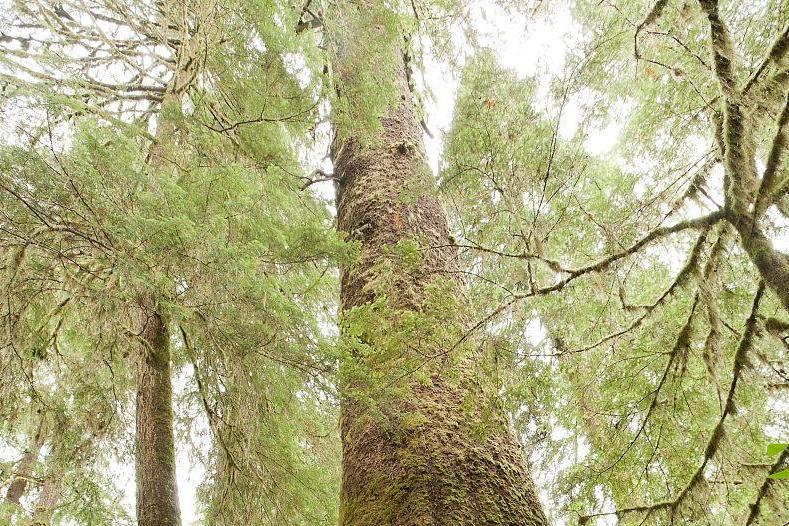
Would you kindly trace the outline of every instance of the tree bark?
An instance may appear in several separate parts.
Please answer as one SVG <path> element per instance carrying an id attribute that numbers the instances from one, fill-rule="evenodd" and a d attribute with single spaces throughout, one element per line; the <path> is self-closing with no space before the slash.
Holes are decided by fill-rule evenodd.
<path id="1" fill-rule="evenodd" d="M 136 435 L 135 453 L 136 469 L 136 511 L 138 526 L 180 526 L 181 522 L 176 480 L 171 377 L 169 334 L 165 321 L 156 308 L 155 297 L 144 295 L 137 300 L 140 311 L 140 349 L 137 366 Z M 155 138 L 148 153 L 147 163 L 150 169 L 153 188 L 158 188 L 155 175 L 168 164 L 168 147 L 172 145 L 176 130 L 174 124 L 160 113 Z M 180 97 L 193 77 L 190 67 L 194 61 L 187 59 L 188 54 L 181 49 L 181 55 L 177 57 L 177 65 L 161 106 L 179 103 Z"/>
<path id="2" fill-rule="evenodd" d="M 753 216 L 745 213 L 741 214 L 730 213 L 728 218 L 739 233 L 742 246 L 765 282 L 776 295 L 786 310 L 789 311 L 789 256 L 775 249 L 771 241 L 764 233 Z"/>
<path id="3" fill-rule="evenodd" d="M 66 470 L 79 471 L 83 464 L 83 459 L 76 455 L 68 454 L 79 450 L 81 446 L 59 440 L 52 443 L 52 450 L 46 460 L 46 471 L 36 504 L 31 515 L 30 526 L 44 526 L 50 524 L 54 511 L 60 499 Z M 59 437 L 67 432 L 64 427 L 56 427 L 53 435 Z M 95 445 L 92 439 L 89 444 L 92 449 Z"/>
<path id="4" fill-rule="evenodd" d="M 166 325 L 161 315 L 143 305 L 140 318 L 141 333 L 140 337 L 141 343 L 136 376 L 137 389 L 136 412 L 136 501 L 137 521 L 140 526 L 180 526 L 180 515 L 176 483 L 169 336 Z"/>
<path id="5" fill-rule="evenodd" d="M 32 526 L 41 526 L 49 524 L 53 513 L 61 494 L 63 478 L 63 472 L 59 468 L 54 471 L 50 472 L 44 481 L 41 491 L 32 516 Z"/>
<path id="6" fill-rule="evenodd" d="M 343 450 L 340 526 L 478 526 L 482 525 L 541 526 L 547 523 L 520 447 L 513 437 L 494 392 L 488 391 L 468 360 L 453 360 L 454 342 L 447 342 L 444 358 L 428 365 L 431 382 L 408 380 L 411 395 L 388 402 L 387 414 L 418 415 L 417 420 L 393 417 L 382 423 L 353 385 L 342 385 L 341 427 Z M 370 286 L 381 277 L 381 267 L 394 262 L 391 249 L 400 241 L 417 241 L 420 247 L 421 263 L 418 269 L 394 268 L 388 278 L 389 289 L 398 309 L 417 311 L 425 309 L 426 287 L 438 278 L 450 279 L 460 297 L 463 285 L 457 277 L 457 254 L 452 244 L 446 216 L 435 194 L 435 183 L 427 165 L 420 124 L 408 84 L 407 66 L 399 50 L 393 50 L 396 56 L 393 82 L 399 97 L 381 120 L 382 130 L 371 147 L 352 137 L 331 147 L 335 173 L 338 178 L 338 228 L 362 244 L 360 261 L 341 272 L 341 302 L 343 312 L 368 304 L 375 297 Z M 375 26 L 359 35 L 344 34 L 345 39 L 376 38 Z M 337 63 L 342 57 L 335 57 L 334 69 L 341 76 L 352 69 Z M 412 342 L 418 355 L 420 341 Z M 337 47 L 352 46 L 350 40 Z"/>
<path id="7" fill-rule="evenodd" d="M 44 413 L 40 414 L 40 421 L 35 434 L 28 449 L 20 460 L 15 472 L 16 474 L 7 490 L 6 497 L 7 502 L 14 505 L 19 506 L 21 499 L 27 488 L 29 480 L 32 476 L 39 458 L 40 452 L 46 439 L 46 421 Z"/>

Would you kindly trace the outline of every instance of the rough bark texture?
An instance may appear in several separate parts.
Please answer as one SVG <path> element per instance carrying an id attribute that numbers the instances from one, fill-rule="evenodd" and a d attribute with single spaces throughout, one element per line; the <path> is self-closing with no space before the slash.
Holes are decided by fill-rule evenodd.
<path id="1" fill-rule="evenodd" d="M 534 526 L 547 524 L 522 453 L 510 432 L 504 417 L 469 368 L 447 359 L 430 367 L 431 385 L 413 383 L 410 397 L 392 400 L 388 413 L 418 415 L 418 426 L 393 418 L 386 422 L 371 416 L 369 406 L 353 396 L 353 389 L 346 389 L 341 414 L 343 461 L 340 520 L 341 526 L 375 526 L 502 525 Z M 420 270 L 395 270 L 388 283 L 398 309 L 419 309 L 425 294 L 425 286 L 437 277 L 450 277 L 460 291 L 462 285 L 455 276 L 457 258 L 450 239 L 446 216 L 434 194 L 434 181 L 426 163 L 421 129 L 407 81 L 405 63 L 398 57 L 394 81 L 401 97 L 382 120 L 382 134 L 372 147 L 363 148 L 354 138 L 333 145 L 334 174 L 339 177 L 338 200 L 338 228 L 360 242 L 363 250 L 358 264 L 342 272 L 341 297 L 343 311 L 366 304 L 373 298 L 369 285 L 379 278 L 380 264 L 390 257 L 390 248 L 402 240 L 416 240 L 421 246 L 422 264 Z"/>
<path id="2" fill-rule="evenodd" d="M 167 327 L 160 313 L 155 310 L 155 301 L 150 297 L 141 297 L 139 301 L 140 313 L 140 340 L 141 344 L 137 367 L 136 442 L 136 512 L 139 526 L 179 526 L 181 522 L 176 482 L 171 377 L 169 335 Z M 152 185 L 155 189 L 158 184 L 155 180 L 157 172 L 167 166 L 167 149 L 171 145 L 175 132 L 175 126 L 167 119 L 162 119 L 156 130 L 156 138 L 149 151 L 147 162 L 151 170 Z M 178 102 L 189 81 L 194 78 L 187 65 L 193 63 L 182 50 L 179 54 L 175 73 L 161 106 Z"/>
<path id="3" fill-rule="evenodd" d="M 138 362 L 136 380 L 137 386 L 136 421 L 136 503 L 137 521 L 140 526 L 180 526 L 180 516 L 176 483 L 173 425 L 172 392 L 170 365 L 169 335 L 162 316 L 153 311 L 143 308 L 140 321 L 141 329 L 141 346 Z"/>
<path id="4" fill-rule="evenodd" d="M 39 425 L 29 447 L 18 464 L 15 471 L 16 475 L 7 490 L 6 497 L 7 502 L 18 506 L 28 486 L 29 480 L 33 473 L 39 458 L 40 452 L 46 439 L 46 420 L 42 413 Z"/>

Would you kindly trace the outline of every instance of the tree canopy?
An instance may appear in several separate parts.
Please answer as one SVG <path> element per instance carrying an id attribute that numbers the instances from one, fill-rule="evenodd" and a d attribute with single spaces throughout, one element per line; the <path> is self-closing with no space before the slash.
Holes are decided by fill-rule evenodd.
<path id="1" fill-rule="evenodd" d="M 783 0 L 417 0 L 382 2 L 371 0 L 35 0 L 8 2 L 0 16 L 0 300 L 0 524 L 145 524 L 144 477 L 175 476 L 176 452 L 202 480 L 178 472 L 177 485 L 197 485 L 194 524 L 361 525 L 374 519 L 399 524 L 458 524 L 783 525 L 789 521 L 789 359 L 789 4 Z M 137 512 L 127 504 L 134 492 L 112 474 L 131 473 L 137 464 Z M 174 433 L 174 446 L 160 441 L 157 428 Z M 145 471 L 147 450 L 159 464 Z"/>

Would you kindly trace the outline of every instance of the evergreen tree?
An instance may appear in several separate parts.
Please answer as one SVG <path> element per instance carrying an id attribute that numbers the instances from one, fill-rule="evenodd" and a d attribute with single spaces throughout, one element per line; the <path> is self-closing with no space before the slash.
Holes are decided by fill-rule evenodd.
<path id="1" fill-rule="evenodd" d="M 175 478 L 171 367 L 193 366 L 195 398 L 205 410 L 216 448 L 206 460 L 214 472 L 214 484 L 206 488 L 213 523 L 233 523 L 250 518 L 245 508 L 254 501 L 262 522 L 299 524 L 332 520 L 331 484 L 315 482 L 334 473 L 313 466 L 332 447 L 321 428 L 332 413 L 318 388 L 332 363 L 319 353 L 324 336 L 316 312 L 325 306 L 324 287 L 332 281 L 326 267 L 342 245 L 327 229 L 327 208 L 302 191 L 296 136 L 311 125 L 314 103 L 282 56 L 299 42 L 282 37 L 282 28 L 240 4 L 220 8 L 211 3 L 140 5 L 130 10 L 110 2 L 100 5 L 37 5 L 38 11 L 20 10 L 35 20 L 51 40 L 37 48 L 35 67 L 45 70 L 52 49 L 61 50 L 60 60 L 79 64 L 82 58 L 68 49 L 77 33 L 98 36 L 88 60 L 110 62 L 117 73 L 146 67 L 151 45 L 161 53 L 161 95 L 142 107 L 118 108 L 117 116 L 106 113 L 104 96 L 122 104 L 133 81 L 111 86 L 94 79 L 90 68 L 80 69 L 65 83 L 46 76 L 26 80 L 18 71 L 11 105 L 34 93 L 33 104 L 56 108 L 46 114 L 71 143 L 67 148 L 38 134 L 30 147 L 10 147 L 4 153 L 4 199 L 9 309 L 6 350 L 30 344 L 21 326 L 36 323 L 36 312 L 25 302 L 32 296 L 43 309 L 60 302 L 69 308 L 67 321 L 50 314 L 57 335 L 72 330 L 82 338 L 69 352 L 109 351 L 112 362 L 125 359 L 125 375 L 136 382 L 137 521 L 141 524 L 178 524 L 179 516 Z M 129 381 L 114 376 L 103 386 L 124 393 Z M 153 116 L 154 135 L 142 130 L 138 114 Z M 67 21 L 51 26 L 53 11 L 68 13 Z M 54 342 L 46 340 L 36 352 L 47 354 Z M 9 375 L 2 384 L 10 388 L 21 376 Z M 48 382 L 51 374 L 45 371 L 36 382 Z M 149 18 L 134 18 L 137 7 Z M 108 32 L 105 23 L 123 28 Z M 51 276 L 55 288 L 40 279 Z M 43 487 L 39 499 L 50 500 Z M 40 386 L 31 385 L 31 399 Z"/>
<path id="2" fill-rule="evenodd" d="M 0 15 L 0 291 L 0 523 L 179 525 L 177 457 L 206 472 L 196 497 L 201 524 L 376 525 L 518 524 L 773 525 L 787 522 L 786 406 L 789 298 L 787 131 L 789 116 L 789 7 L 784 0 L 557 0 L 553 1 L 377 0 L 35 0 L 10 3 Z M 451 127 L 444 136 L 438 175 L 430 171 L 427 154 L 431 67 L 438 62 L 459 80 Z M 550 50 L 507 43 L 518 33 L 552 42 Z M 121 488 L 114 475 L 129 470 L 134 459 L 137 488 Z M 136 512 L 123 508 L 122 497 L 136 492 Z M 506 68 L 522 56 L 530 74 Z"/>

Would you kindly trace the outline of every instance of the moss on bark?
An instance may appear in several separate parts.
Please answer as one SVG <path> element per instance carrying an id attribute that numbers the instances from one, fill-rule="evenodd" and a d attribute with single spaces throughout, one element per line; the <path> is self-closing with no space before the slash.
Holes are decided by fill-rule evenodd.
<path id="1" fill-rule="evenodd" d="M 173 421 L 169 336 L 165 322 L 160 314 L 143 302 L 140 316 L 141 342 L 137 368 L 136 433 L 136 511 L 139 526 L 180 526 L 180 516 L 176 484 Z"/>
<path id="2" fill-rule="evenodd" d="M 370 382 L 344 386 L 341 422 L 343 449 L 343 473 L 340 518 L 341 526 L 543 525 L 547 523 L 520 448 L 512 435 L 496 400 L 478 379 L 460 347 L 448 338 L 441 353 L 436 353 L 435 342 L 413 341 L 404 347 L 417 360 L 433 354 L 437 359 L 422 360 L 429 382 L 405 375 L 399 380 L 405 388 L 373 410 L 369 401 L 374 395 L 363 391 Z M 429 288 L 439 280 L 450 280 L 452 293 L 461 298 L 463 285 L 457 276 L 457 253 L 452 243 L 445 213 L 435 195 L 435 185 L 426 163 L 421 129 L 407 81 L 406 66 L 400 50 L 393 48 L 396 99 L 382 118 L 379 136 L 372 141 L 352 137 L 337 140 L 331 149 L 338 183 L 338 228 L 362 245 L 358 264 L 342 271 L 341 300 L 344 313 L 372 303 L 384 280 L 392 330 L 398 332 L 403 311 L 423 312 L 429 309 Z M 337 37 L 349 40 L 335 45 L 340 49 L 349 48 L 353 39 L 372 38 L 382 30 L 371 27 L 359 34 L 344 34 Z M 417 248 L 419 255 L 406 265 L 401 262 L 404 243 Z M 387 367 L 387 361 L 368 360 L 364 366 Z M 339 63 L 343 57 L 336 56 L 335 72 L 351 71 Z M 367 359 L 352 354 L 345 359 L 359 362 Z M 458 311 L 456 324 L 463 327 L 462 313 Z M 375 342 L 364 342 L 375 353 Z"/>

